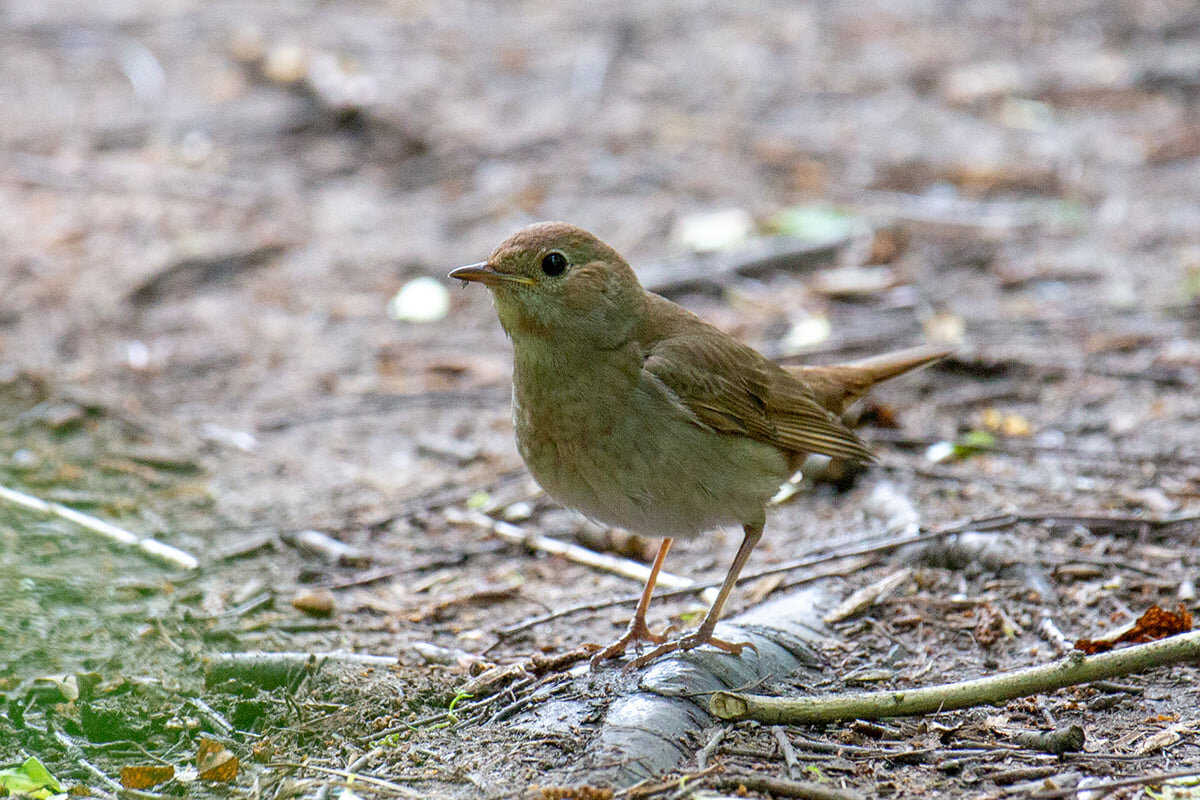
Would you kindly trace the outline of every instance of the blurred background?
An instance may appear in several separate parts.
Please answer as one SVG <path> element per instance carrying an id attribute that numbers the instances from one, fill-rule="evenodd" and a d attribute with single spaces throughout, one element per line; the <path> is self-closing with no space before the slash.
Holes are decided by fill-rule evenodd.
<path id="1" fill-rule="evenodd" d="M 157 589 L 158 567 L 57 527 L 5 516 L 0 618 L 24 620 L 6 661 L 20 672 L 103 665 L 158 640 L 123 615 L 153 613 L 181 641 L 200 636 L 180 614 L 220 615 L 264 593 L 285 598 L 239 646 L 382 648 L 417 639 L 482 650 L 494 628 L 556 605 L 637 588 L 576 566 L 562 572 L 446 517 L 445 506 L 468 507 L 568 538 L 587 526 L 556 509 L 528 482 L 513 444 L 508 405 L 510 352 L 484 292 L 445 281 L 448 269 L 482 259 L 517 226 L 561 218 L 590 229 L 627 256 L 647 283 L 778 358 L 835 361 L 929 340 L 961 347 L 947 367 L 885 387 L 871 440 L 891 442 L 892 469 L 934 523 L 1014 505 L 1158 515 L 1194 510 L 1200 490 L 1200 188 L 1200 8 L 1183 0 L 1024 2 L 458 2 L 55 2 L 10 0 L 0 7 L 0 483 L 73 505 L 194 552 L 209 570 L 174 596 Z M 359 564 L 426 566 L 337 596 L 336 624 L 315 625 L 285 602 L 292 592 L 347 574 L 290 545 L 286 533 L 315 528 L 358 548 Z M 864 520 L 854 507 L 822 494 L 810 511 L 788 507 L 754 558 L 770 562 L 804 551 L 814 519 L 844 533 Z M 439 594 L 523 584 L 503 602 L 432 620 L 413 613 Z M 673 550 L 674 570 L 700 578 L 722 570 L 736 536 Z M 574 643 L 582 629 L 549 627 L 497 654 Z M 588 630 L 605 639 L 614 621 L 603 615 Z"/>
<path id="2" fill-rule="evenodd" d="M 29 3 L 14 1 L 0 18 L 0 141 L 0 343 L 7 368 L 33 367 L 194 431 L 254 430 L 283 417 L 339 417 L 318 432 L 282 433 L 281 456 L 327 445 L 359 397 L 453 387 L 461 392 L 504 382 L 506 354 L 481 355 L 477 337 L 496 338 L 482 293 L 452 291 L 453 321 L 398 324 L 385 315 L 387 299 L 409 280 L 481 259 L 517 226 L 538 219 L 564 219 L 593 230 L 639 265 L 694 249 L 723 249 L 768 229 L 833 241 L 842 265 L 874 261 L 889 267 L 764 309 L 776 289 L 739 288 L 760 306 L 723 322 L 759 345 L 813 316 L 829 319 L 831 294 L 908 306 L 913 326 L 892 325 L 884 341 L 945 321 L 934 337 L 999 348 L 1034 347 L 1047 359 L 1044 337 L 1068 327 L 1081 347 L 1134 351 L 1146 319 L 1129 329 L 1112 315 L 1189 304 L 1200 290 L 1197 94 L 1200 89 L 1200 14 L 1189 2 L 1034 3 L 610 3 L 600 8 L 549 3 Z M 365 478 L 389 498 L 421 484 L 415 448 L 394 437 L 394 418 L 322 459 L 320 481 L 360 489 Z M 287 500 L 300 519 L 337 504 L 336 517 L 355 511 L 324 489 Z M 1195 364 L 1196 352 L 1178 344 L 1135 358 Z M 427 422 L 452 439 L 486 419 L 446 422 Z M 823 324 L 800 331 L 797 350 L 820 349 Z M 997 321 L 1001 311 L 1029 309 L 1037 324 Z M 860 236 L 892 231 L 873 256 Z M 921 281 L 919 296 L 896 297 L 894 288 Z M 834 308 L 832 329 L 859 324 Z"/>

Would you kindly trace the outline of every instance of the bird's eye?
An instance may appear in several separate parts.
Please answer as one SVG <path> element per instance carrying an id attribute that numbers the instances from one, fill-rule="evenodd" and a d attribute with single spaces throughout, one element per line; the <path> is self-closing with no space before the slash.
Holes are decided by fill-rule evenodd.
<path id="1" fill-rule="evenodd" d="M 544 256 L 541 262 L 541 268 L 545 275 L 553 277 L 562 274 L 568 266 L 568 262 L 565 256 L 561 252 L 553 251 Z"/>

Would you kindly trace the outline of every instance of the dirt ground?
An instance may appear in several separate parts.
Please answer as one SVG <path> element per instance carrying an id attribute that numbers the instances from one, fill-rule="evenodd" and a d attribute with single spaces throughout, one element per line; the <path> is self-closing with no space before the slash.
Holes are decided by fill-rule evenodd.
<path id="1" fill-rule="evenodd" d="M 837 228 L 833 264 L 706 276 L 705 292 L 665 281 L 670 296 L 771 355 L 830 362 L 932 339 L 958 344 L 954 359 L 875 392 L 860 431 L 881 452 L 881 465 L 834 482 L 809 481 L 773 512 L 750 571 L 883 534 L 882 492 L 912 503 L 926 529 L 1013 512 L 1005 531 L 1041 584 L 976 562 L 922 562 L 894 593 L 837 628 L 821 685 L 768 687 L 784 693 L 924 685 L 1046 662 L 1066 640 L 1103 635 L 1156 605 L 1196 607 L 1200 485 L 1200 12 L 1192 2 L 722 3 L 433 3 L 9 2 L 0 11 L 0 483 L 182 548 L 202 563 L 186 571 L 58 519 L 0 502 L 0 768 L 37 756 L 65 786 L 139 798 L 328 796 L 521 797 L 588 748 L 588 734 L 542 736 L 489 719 L 497 707 L 459 693 L 480 668 L 615 637 L 629 605 L 570 614 L 504 638 L 498 630 L 552 610 L 636 593 L 638 582 L 509 543 L 474 521 L 485 513 L 528 530 L 641 559 L 655 544 L 608 535 L 539 494 L 516 454 L 508 408 L 510 350 L 483 289 L 450 285 L 448 314 L 424 323 L 389 317 L 388 300 L 410 280 L 479 260 L 522 223 L 566 219 L 596 232 L 647 272 L 673 258 L 697 275 L 720 259 L 689 259 L 681 231 L 699 214 L 740 208 L 764 234 L 791 208 Z M 736 724 L 706 757 L 625 796 L 704 797 L 732 773 L 812 778 L 865 796 L 1004 797 L 1200 766 L 1200 669 L 1186 666 L 987 708 L 892 722 L 783 729 Z M 399 655 L 400 667 L 347 663 L 278 678 L 222 678 L 212 667 L 222 654 L 252 651 Z M 719 580 L 739 541 L 727 531 L 675 546 L 666 570 L 701 581 Z M 1087 733 L 1083 750 L 1056 757 L 1015 745 L 1017 734 L 1073 724 Z M 241 760 L 232 782 L 200 780 L 186 770 L 206 736 Z M 143 791 L 116 787 L 123 766 L 175 765 L 177 779 Z M 884 557 L 832 580 L 844 596 L 901 568 Z M 651 622 L 695 623 L 698 597 L 658 601 Z M 762 578 L 738 592 L 738 607 L 786 588 Z M 308 530 L 348 545 L 344 553 L 314 547 Z M 694 733 L 689 753 L 711 741 L 717 727 Z M 1104 796 L 1142 797 L 1141 783 Z"/>

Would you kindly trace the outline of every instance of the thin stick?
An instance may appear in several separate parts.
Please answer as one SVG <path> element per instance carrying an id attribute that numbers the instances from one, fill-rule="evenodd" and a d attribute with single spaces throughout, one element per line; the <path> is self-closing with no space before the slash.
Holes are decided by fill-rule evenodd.
<path id="1" fill-rule="evenodd" d="M 1189 466 L 1197 462 L 1196 453 L 1139 450 L 1135 451 L 1129 449 L 1109 453 L 1089 451 L 1064 445 L 1040 444 L 1036 442 L 1009 439 L 989 445 L 987 452 L 1018 456 L 1044 454 L 1056 455 L 1062 458 L 1098 465 L 1127 465 L 1132 461 L 1146 461 L 1160 465 L 1168 464 Z M 900 448 L 923 449 L 940 441 L 934 437 L 909 436 L 893 430 L 878 429 L 872 432 L 872 442 L 885 442 Z"/>
<path id="2" fill-rule="evenodd" d="M 753 719 L 771 725 L 817 724 L 848 719 L 872 719 L 933 713 L 997 703 L 1092 681 L 1110 679 L 1155 668 L 1200 659 L 1200 634 L 1200 630 L 1088 657 L 1076 651 L 1057 661 L 997 675 L 960 682 L 909 690 L 892 690 L 825 697 L 784 698 L 721 692 L 715 693 L 710 700 L 710 711 L 719 718 L 729 720 Z"/>
<path id="3" fill-rule="evenodd" d="M 970 530 L 995 530 L 1013 525 L 1021 520 L 1012 515 L 1002 514 L 953 524 L 944 528 L 866 545 L 842 551 L 806 556 L 759 570 L 743 573 L 737 581 L 738 585 L 760 578 L 845 559 L 886 553 L 908 545 L 923 543 Z M 580 613 L 637 603 L 642 595 L 638 594 L 614 599 L 579 604 L 525 620 L 497 630 L 499 636 L 506 637 L 555 619 Z M 721 586 L 722 579 L 656 593 L 655 598 L 661 600 L 692 594 Z M 893 529 L 882 534 L 886 537 L 900 531 Z M 827 577 L 823 574 L 815 577 Z"/>
<path id="4" fill-rule="evenodd" d="M 303 667 L 311 663 L 319 664 L 325 662 L 367 666 L 397 666 L 399 656 L 388 656 L 358 653 L 341 650 L 320 652 L 288 652 L 250 651 L 213 654 L 205 658 L 205 664 L 210 668 L 257 668 L 262 666 L 273 667 Z"/>
<path id="5" fill-rule="evenodd" d="M 508 541 L 555 555 L 561 555 L 574 562 L 644 582 L 649 577 L 650 567 L 634 561 L 598 552 L 536 533 L 527 532 L 512 524 L 492 519 L 485 514 L 448 507 L 443 512 L 450 523 L 473 525 L 490 531 Z M 696 584 L 690 579 L 660 571 L 657 581 L 659 585 L 674 589 L 692 589 Z"/>
<path id="6" fill-rule="evenodd" d="M 720 725 L 709 740 L 697 753 L 697 770 L 704 770 L 707 765 L 708 759 L 715 754 L 723 741 L 729 728 Z"/>
<path id="7" fill-rule="evenodd" d="M 1082 515 L 1044 511 L 1022 513 L 997 513 L 963 520 L 938 529 L 923 529 L 920 533 L 836 552 L 806 556 L 762 569 L 743 573 L 737 581 L 739 585 L 759 578 L 809 567 L 851 557 L 884 554 L 909 545 L 924 543 L 971 530 L 981 532 L 1002 530 L 1023 523 L 1050 522 L 1069 522 L 1095 526 L 1100 529 L 1108 529 L 1122 525 L 1143 524 L 1153 529 L 1200 519 L 1200 511 L 1171 514 L 1159 517 L 1138 517 L 1131 515 Z M 497 635 L 504 638 L 559 618 L 638 603 L 640 593 L 602 601 L 582 603 L 521 621 L 497 630 Z M 693 594 L 720 586 L 722 581 L 716 580 L 656 593 L 655 598 L 660 600 Z M 884 537 L 900 532 L 894 529 L 883 533 Z"/>
<path id="8" fill-rule="evenodd" d="M 805 800 L 862 800 L 863 796 L 859 792 L 813 781 L 803 782 L 766 775 L 750 774 L 731 774 L 721 779 L 719 784 L 724 790 L 737 792 L 743 787 L 748 791 L 762 792 L 775 797 L 790 797 Z"/>
<path id="9" fill-rule="evenodd" d="M 789 778 L 795 779 L 799 772 L 799 767 L 796 753 L 789 739 L 785 730 L 782 726 L 773 726 L 772 731 L 786 766 Z"/>
<path id="10" fill-rule="evenodd" d="M 1047 800 L 1079 794 L 1103 793 L 1109 790 L 1130 786 L 1146 784 L 1160 784 L 1170 780 L 1193 777 L 1200 773 L 1200 768 L 1193 768 L 1169 772 L 1161 772 L 1138 776 L 1114 779 L 1097 782 L 1084 787 L 1075 787 L 1032 792 L 1029 797 L 1039 800 Z"/>
<path id="11" fill-rule="evenodd" d="M 409 789 L 394 782 L 378 778 L 370 775 L 308 763 L 288 762 L 275 762 L 266 765 L 275 768 L 287 768 L 314 771 L 323 774 L 342 778 L 349 786 L 356 782 L 376 788 L 391 792 L 402 797 L 420 798 L 428 796 Z"/>
<path id="12" fill-rule="evenodd" d="M 199 559 L 184 551 L 150 537 L 142 537 L 110 523 L 55 502 L 45 501 L 34 496 L 0 485 L 0 498 L 18 506 L 37 512 L 59 517 L 125 546 L 136 547 L 146 554 L 175 566 L 190 570 L 199 567 Z"/>

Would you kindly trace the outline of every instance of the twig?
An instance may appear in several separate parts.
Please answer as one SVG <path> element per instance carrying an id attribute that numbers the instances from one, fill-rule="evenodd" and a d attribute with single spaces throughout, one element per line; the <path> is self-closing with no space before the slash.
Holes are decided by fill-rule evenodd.
<path id="1" fill-rule="evenodd" d="M 1200 521 L 1200 510 L 1180 512 L 1157 516 L 1146 516 L 1134 514 L 1073 514 L 1050 511 L 1025 512 L 1017 515 L 1018 522 L 1050 522 L 1062 524 L 1079 524 L 1096 531 L 1121 531 L 1144 526 L 1151 529 L 1166 527 L 1187 522 Z"/>
<path id="2" fill-rule="evenodd" d="M 1020 732 L 1014 736 L 1013 741 L 1021 747 L 1038 752 L 1049 753 L 1060 757 L 1069 752 L 1078 752 L 1082 750 L 1085 742 L 1085 731 L 1080 725 L 1070 725 L 1050 731 L 1032 731 Z"/>
<path id="3" fill-rule="evenodd" d="M 199 698 L 188 698 L 185 703 L 190 707 L 201 717 L 209 723 L 211 731 L 223 737 L 229 737 L 234 734 L 235 728 L 223 715 Z"/>
<path id="4" fill-rule="evenodd" d="M 783 726 L 773 726 L 772 731 L 781 753 L 788 771 L 788 776 L 793 779 L 797 778 L 799 771 L 799 766 L 796 753 Z"/>
<path id="5" fill-rule="evenodd" d="M 123 787 L 118 783 L 110 778 L 106 773 L 87 760 L 83 750 L 73 739 L 63 731 L 54 728 L 53 734 L 55 738 L 75 761 L 96 780 L 117 791 L 121 791 Z"/>
<path id="6" fill-rule="evenodd" d="M 295 666 L 314 662 L 318 663 L 327 662 L 374 666 L 395 666 L 398 662 L 398 657 L 357 653 L 338 650 L 322 652 L 268 652 L 258 651 L 214 654 L 206 660 L 210 667 L 221 665 L 277 663 Z"/>
<path id="7" fill-rule="evenodd" d="M 98 518 L 80 512 L 56 502 L 45 501 L 31 495 L 0 485 L 0 499 L 30 510 L 59 517 L 120 544 L 138 548 L 146 554 L 175 566 L 190 570 L 199 567 L 199 560 L 187 552 L 149 537 L 142 537 Z"/>
<path id="8" fill-rule="evenodd" d="M 1200 630 L 1089 657 L 1076 652 L 1054 662 L 978 679 L 910 690 L 889 690 L 821 698 L 783 698 L 721 692 L 715 693 L 710 700 L 710 711 L 719 718 L 730 720 L 754 719 L 765 724 L 816 724 L 856 718 L 872 719 L 939 712 L 997 703 L 1092 681 L 1118 677 L 1200 658 Z"/>
<path id="9" fill-rule="evenodd" d="M 400 520 L 429 511 L 463 503 L 474 494 L 482 490 L 491 495 L 500 491 L 508 484 L 518 479 L 528 477 L 528 471 L 523 467 L 500 472 L 485 486 L 464 486 L 461 481 L 452 481 L 410 499 L 397 509 L 387 515 L 365 523 L 353 525 L 355 529 L 364 528 L 370 531 L 377 531 L 383 529 Z"/>
<path id="10" fill-rule="evenodd" d="M 1127 466 L 1131 461 L 1152 463 L 1159 465 L 1192 466 L 1197 460 L 1197 454 L 1188 452 L 1178 452 L 1124 449 L 1120 451 L 1107 453 L 1089 451 L 1064 445 L 1050 444 L 1014 439 L 1004 439 L 989 446 L 985 453 L 1021 456 L 1046 454 L 1091 464 Z M 912 436 L 892 430 L 880 428 L 872 432 L 872 442 L 886 442 L 894 447 L 912 450 L 917 449 L 923 450 L 943 440 L 933 437 Z"/>
<path id="11" fill-rule="evenodd" d="M 1138 695 L 1145 693 L 1145 688 L 1140 686 L 1126 684 L 1122 684 L 1110 681 L 1095 681 L 1091 683 L 1091 687 L 1101 692 L 1114 694 L 1123 693 Z"/>
<path id="12" fill-rule="evenodd" d="M 483 513 L 447 507 L 443 512 L 450 523 L 473 525 L 490 531 L 508 541 L 555 555 L 561 555 L 574 562 L 644 582 L 651 572 L 648 566 L 631 560 L 593 551 L 586 548 L 532 532 L 527 532 L 512 524 L 492 519 Z M 657 584 L 673 589 L 691 589 L 696 584 L 690 579 L 660 571 Z"/>
<path id="13" fill-rule="evenodd" d="M 611 797 L 621 800 L 644 800 L 668 792 L 673 792 L 668 796 L 668 800 L 678 800 L 683 797 L 685 792 L 690 796 L 690 787 L 695 785 L 701 780 L 719 769 L 717 765 L 713 765 L 695 772 L 672 775 L 663 780 L 654 781 L 647 779 L 626 788 L 617 790 Z M 583 797 L 587 795 L 577 794 L 568 788 L 570 797 Z"/>
<path id="14" fill-rule="evenodd" d="M 982 776 L 1000 786 L 1044 778 L 1055 774 L 1061 771 L 1061 765 L 1042 766 L 1007 768 L 992 772 L 983 772 Z"/>
<path id="15" fill-rule="evenodd" d="M 544 681 L 544 685 L 498 710 L 487 720 L 487 725 L 493 725 L 511 718 L 532 705 L 543 702 L 553 696 L 571 688 L 571 682 L 562 678 L 554 678 Z"/>
<path id="16" fill-rule="evenodd" d="M 286 543 L 308 554 L 313 555 L 330 564 L 349 566 L 364 566 L 370 562 L 370 557 L 357 548 L 318 530 L 309 529 L 286 534 L 281 537 Z"/>
<path id="17" fill-rule="evenodd" d="M 982 531 L 997 530 L 1015 525 L 1022 520 L 1011 514 L 997 514 L 955 523 L 945 527 L 840 551 L 806 556 L 762 569 L 743 573 L 736 583 L 740 584 L 773 575 L 849 558 L 887 553 L 909 545 L 923 543 L 969 530 Z M 619 598 L 580 604 L 521 621 L 498 630 L 496 634 L 503 638 L 559 618 L 585 612 L 603 610 L 608 608 L 635 604 L 641 598 L 639 594 Z M 688 587 L 656 593 L 655 598 L 660 600 L 689 595 L 720 586 L 720 579 L 709 582 L 696 583 Z M 885 538 L 899 532 L 893 529 L 882 534 Z"/>
<path id="18" fill-rule="evenodd" d="M 697 770 L 705 770 L 709 759 L 715 754 L 726 735 L 728 728 L 724 726 L 719 726 L 709 740 L 697 753 Z"/>
<path id="19" fill-rule="evenodd" d="M 267 765 L 273 768 L 287 768 L 312 771 L 341 778 L 348 783 L 362 783 L 380 789 L 392 792 L 399 796 L 417 798 L 426 797 L 426 794 L 416 792 L 393 782 L 381 779 L 370 775 L 339 769 L 326 767 L 308 763 L 288 762 L 275 762 Z"/>
<path id="20" fill-rule="evenodd" d="M 722 779 L 718 784 L 725 790 L 738 791 L 741 786 L 750 791 L 766 793 L 771 796 L 801 798 L 805 800 L 860 800 L 863 796 L 855 791 L 812 782 L 802 782 L 763 775 L 744 775 L 732 775 Z"/>
<path id="21" fill-rule="evenodd" d="M 364 767 L 373 760 L 385 752 L 385 748 L 381 747 L 376 747 L 364 752 L 348 764 L 345 768 L 347 771 L 356 772 Z"/>
<path id="22" fill-rule="evenodd" d="M 1139 525 L 1157 528 L 1200 519 L 1200 511 L 1166 515 L 1159 517 L 1143 517 L 1135 515 L 1083 515 L 1046 511 L 999 513 L 970 518 L 936 529 L 922 529 L 920 533 L 865 545 L 847 550 L 806 556 L 759 570 L 746 572 L 738 579 L 739 584 L 776 574 L 802 569 L 846 558 L 887 553 L 906 546 L 928 542 L 967 531 L 988 532 L 1010 528 L 1021 523 L 1054 522 L 1083 524 L 1103 530 Z M 497 630 L 497 636 L 507 638 L 528 629 L 564 617 L 616 607 L 636 604 L 641 594 L 578 604 L 524 620 Z M 720 579 L 656 593 L 655 598 L 659 600 L 694 594 L 720 585 Z M 885 532 L 884 537 L 897 533 L 894 529 Z"/>
<path id="23" fill-rule="evenodd" d="M 1078 786 L 1035 792 L 1028 796 L 1037 800 L 1051 800 L 1076 794 L 1093 793 L 1097 796 L 1101 796 L 1109 790 L 1129 786 L 1160 783 L 1170 780 L 1197 776 L 1200 772 L 1200 767 L 1193 767 L 1188 769 L 1171 772 L 1162 772 L 1139 776 L 1102 781 L 1090 784 L 1085 787 Z"/>
<path id="24" fill-rule="evenodd" d="M 426 559 L 413 559 L 401 565 L 382 566 L 358 573 L 343 580 L 332 580 L 321 583 L 319 587 L 333 590 L 340 590 L 366 585 L 397 576 L 429 570 L 437 568 L 458 566 L 464 563 L 470 556 L 466 553 L 455 553 L 449 555 Z"/>
<path id="25" fill-rule="evenodd" d="M 1054 621 L 1049 608 L 1043 608 L 1037 631 L 1056 648 L 1057 653 L 1061 654 L 1071 649 L 1072 644 Z"/>

